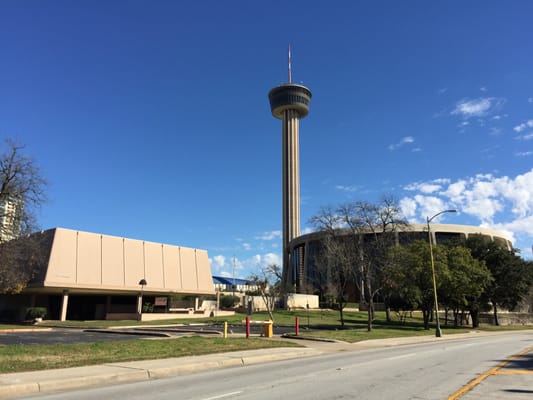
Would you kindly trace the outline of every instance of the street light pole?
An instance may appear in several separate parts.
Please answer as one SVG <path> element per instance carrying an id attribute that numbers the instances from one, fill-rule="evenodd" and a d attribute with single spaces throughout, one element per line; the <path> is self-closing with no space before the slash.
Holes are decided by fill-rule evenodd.
<path id="1" fill-rule="evenodd" d="M 432 237 L 430 229 L 430 222 L 435 218 L 440 215 L 444 213 L 455 213 L 456 211 L 455 209 L 445 210 L 440 212 L 436 214 L 431 217 L 427 217 L 427 223 L 429 244 L 431 265 L 432 271 L 433 286 L 435 307 L 436 327 L 435 337 L 441 337 L 442 335 L 439 318 L 438 309 L 438 305 L 437 290 L 435 269 L 434 264 L 434 260 L 432 246 Z"/>

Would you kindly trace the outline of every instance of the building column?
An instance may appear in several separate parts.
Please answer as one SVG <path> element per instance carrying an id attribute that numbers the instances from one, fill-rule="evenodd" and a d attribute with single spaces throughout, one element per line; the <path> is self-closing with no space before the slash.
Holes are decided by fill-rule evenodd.
<path id="1" fill-rule="evenodd" d="M 66 321 L 67 315 L 68 306 L 69 294 L 68 290 L 64 290 L 63 292 L 61 305 L 60 320 L 61 321 Z"/>
<path id="2" fill-rule="evenodd" d="M 138 320 L 142 320 L 142 292 L 139 292 L 137 295 L 137 312 Z"/>
<path id="3" fill-rule="evenodd" d="M 106 298 L 106 307 L 105 309 L 106 317 L 108 316 L 106 315 L 112 312 L 112 297 L 111 295 L 107 295 Z"/>

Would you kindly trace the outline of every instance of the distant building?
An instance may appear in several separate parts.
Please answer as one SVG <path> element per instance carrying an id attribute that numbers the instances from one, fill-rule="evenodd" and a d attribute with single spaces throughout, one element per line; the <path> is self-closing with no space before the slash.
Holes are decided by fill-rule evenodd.
<path id="1" fill-rule="evenodd" d="M 253 292 L 258 290 L 258 286 L 249 280 L 237 278 L 218 276 L 213 276 L 213 280 L 216 291 L 229 293 L 234 292 L 244 293 L 249 292 Z"/>
<path id="2" fill-rule="evenodd" d="M 21 232 L 21 220 L 23 208 L 23 203 L 20 198 L 13 196 L 0 194 L 0 243 L 11 240 L 19 236 Z"/>
<path id="3" fill-rule="evenodd" d="M 315 286 L 317 266 L 320 261 L 320 255 L 322 244 L 326 234 L 323 232 L 314 232 L 297 237 L 292 240 L 289 245 L 289 251 L 291 252 L 293 262 L 290 269 L 284 271 L 285 287 L 290 287 L 295 289 L 295 293 L 300 293 L 306 289 Z M 491 229 L 473 226 L 450 224 L 431 224 L 432 243 L 437 244 L 441 244 L 453 240 L 465 240 L 469 237 L 474 236 L 482 236 L 488 240 L 498 243 L 503 247 L 510 250 L 512 249 L 512 243 L 505 235 L 498 231 Z M 410 224 L 407 228 L 395 233 L 397 245 L 406 244 L 416 240 L 421 240 L 428 241 L 428 233 L 426 224 Z M 351 233 L 346 229 L 346 236 Z"/>

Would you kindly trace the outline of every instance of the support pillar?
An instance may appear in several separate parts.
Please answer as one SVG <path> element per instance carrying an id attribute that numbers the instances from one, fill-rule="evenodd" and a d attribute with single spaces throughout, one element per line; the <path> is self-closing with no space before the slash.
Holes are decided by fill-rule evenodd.
<path id="1" fill-rule="evenodd" d="M 61 306 L 60 321 L 66 321 L 67 316 L 68 304 L 69 294 L 68 290 L 64 290 L 63 292 Z"/>
<path id="2" fill-rule="evenodd" d="M 110 295 L 106 296 L 106 315 L 112 312 L 112 297 L 113 296 Z"/>
<path id="3" fill-rule="evenodd" d="M 142 320 L 142 292 L 139 292 L 137 295 L 137 314 L 138 320 Z"/>

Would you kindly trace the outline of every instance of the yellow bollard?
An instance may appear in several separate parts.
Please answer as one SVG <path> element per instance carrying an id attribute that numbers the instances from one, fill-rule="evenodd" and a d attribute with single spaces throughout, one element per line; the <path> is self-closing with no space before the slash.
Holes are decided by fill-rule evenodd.
<path id="1" fill-rule="evenodd" d="M 267 320 L 269 321 L 264 321 L 263 326 L 263 331 L 264 337 L 271 338 L 273 337 L 273 321 L 271 320 Z"/>
<path id="2" fill-rule="evenodd" d="M 223 338 L 227 338 L 227 321 L 224 322 L 224 327 Z"/>

